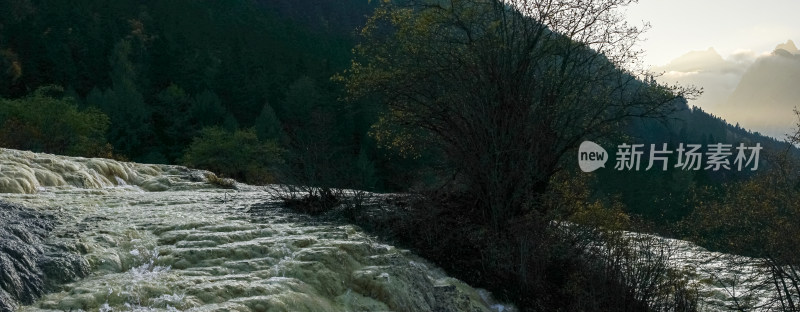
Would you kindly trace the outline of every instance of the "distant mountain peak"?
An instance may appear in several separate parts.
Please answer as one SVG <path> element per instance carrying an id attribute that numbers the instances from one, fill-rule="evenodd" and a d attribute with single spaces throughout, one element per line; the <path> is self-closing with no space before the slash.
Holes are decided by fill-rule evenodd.
<path id="1" fill-rule="evenodd" d="M 792 54 L 800 54 L 800 52 L 793 41 L 792 40 L 788 40 L 784 43 L 778 44 L 775 49 L 776 54 L 779 50 L 783 50 Z"/>
<path id="2" fill-rule="evenodd" d="M 712 47 L 705 50 L 694 50 L 686 53 L 668 63 L 667 65 L 655 68 L 656 71 L 669 71 L 690 72 L 723 67 L 726 65 L 724 60 L 720 54 Z"/>

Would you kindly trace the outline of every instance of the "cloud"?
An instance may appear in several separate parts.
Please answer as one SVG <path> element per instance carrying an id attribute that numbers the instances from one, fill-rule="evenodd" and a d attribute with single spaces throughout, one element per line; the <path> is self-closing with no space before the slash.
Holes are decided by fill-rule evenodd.
<path id="1" fill-rule="evenodd" d="M 700 106 L 707 110 L 712 110 L 725 101 L 734 90 L 744 74 L 755 58 L 755 54 L 751 51 L 740 51 L 727 58 L 723 58 L 713 47 L 702 51 L 691 51 L 677 58 L 665 65 L 651 68 L 652 72 L 663 73 L 659 81 L 670 84 L 675 83 L 686 86 L 694 86 L 703 89 L 704 94 L 689 104 Z"/>
<path id="2" fill-rule="evenodd" d="M 796 86 L 800 78 L 800 52 L 790 39 L 789 41 L 776 45 L 776 50 L 760 54 L 750 50 L 739 50 L 723 58 L 713 47 L 702 51 L 692 51 L 677 58 L 666 65 L 652 68 L 653 72 L 663 72 L 662 76 L 658 78 L 660 82 L 695 86 L 704 89 L 703 95 L 688 104 L 700 107 L 733 123 L 739 122 L 743 127 L 782 139 L 794 125 L 795 117 L 791 110 L 795 107 L 800 108 L 800 89 Z"/>
<path id="3" fill-rule="evenodd" d="M 775 51 L 768 55 L 759 57 L 748 69 L 743 76 L 740 82 L 724 104 L 719 107 L 720 114 L 724 113 L 741 122 L 743 126 L 777 136 L 782 136 L 794 126 L 795 118 L 791 111 L 795 108 L 800 108 L 800 88 L 797 87 L 797 83 L 800 79 L 800 52 L 790 41 L 785 44 L 778 45 Z"/>
<path id="4" fill-rule="evenodd" d="M 759 54 L 751 50 L 737 50 L 730 55 L 726 58 L 728 61 L 740 64 L 746 64 L 748 65 L 754 63 L 755 59 L 759 57 Z M 768 53 L 765 53 L 761 55 L 768 55 Z"/>

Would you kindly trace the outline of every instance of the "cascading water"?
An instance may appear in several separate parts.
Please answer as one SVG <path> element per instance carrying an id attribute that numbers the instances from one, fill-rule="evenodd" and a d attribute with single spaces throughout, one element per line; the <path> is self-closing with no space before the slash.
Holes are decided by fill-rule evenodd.
<path id="1" fill-rule="evenodd" d="M 306 311 L 487 311 L 510 308 L 492 303 L 485 293 L 452 278 L 411 253 L 376 241 L 353 226 L 322 222 L 281 209 L 273 194 L 253 186 L 239 185 L 236 190 L 218 188 L 206 181 L 211 173 L 174 166 L 127 163 L 101 159 L 75 158 L 0 149 L 0 192 L 4 192 L 0 204 L 0 310 L 38 311 L 42 310 L 147 311 L 153 310 Z"/>
<path id="2" fill-rule="evenodd" d="M 513 307 L 493 303 L 485 291 L 475 289 L 450 277 L 410 252 L 377 242 L 354 226 L 322 222 L 281 209 L 275 195 L 258 187 L 237 184 L 237 190 L 220 188 L 208 182 L 213 173 L 176 166 L 135 164 L 110 160 L 67 157 L 0 149 L 0 194 L 0 236 L 0 311 L 13 310 L 27 311 L 58 310 L 123 311 L 181 310 L 215 311 L 514 311 Z M 668 262 L 688 272 L 701 293 L 701 310 L 722 311 L 732 306 L 732 293 L 748 290 L 755 306 L 768 307 L 775 304 L 755 259 L 710 252 L 689 242 L 631 233 L 627 234 L 652 238 L 675 252 Z"/>

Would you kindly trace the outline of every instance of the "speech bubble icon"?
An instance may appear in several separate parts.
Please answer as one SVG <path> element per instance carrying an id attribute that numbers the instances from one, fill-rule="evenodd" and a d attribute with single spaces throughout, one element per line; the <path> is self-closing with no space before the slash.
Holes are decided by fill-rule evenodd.
<path id="1" fill-rule="evenodd" d="M 608 159 L 608 152 L 599 145 L 590 141 L 583 141 L 579 147 L 578 156 L 578 161 L 580 169 L 584 172 L 592 172 L 602 167 L 605 167 L 605 164 Z"/>

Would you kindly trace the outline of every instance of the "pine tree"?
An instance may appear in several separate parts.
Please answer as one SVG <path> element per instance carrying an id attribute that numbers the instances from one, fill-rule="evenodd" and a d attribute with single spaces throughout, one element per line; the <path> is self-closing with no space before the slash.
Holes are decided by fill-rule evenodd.
<path id="1" fill-rule="evenodd" d="M 99 102 L 99 107 L 110 117 L 113 125 L 109 133 L 109 140 L 119 153 L 133 157 L 145 154 L 144 150 L 153 135 L 151 120 L 151 115 L 142 95 L 139 91 L 136 84 L 136 73 L 135 68 L 129 57 L 132 47 L 129 40 L 125 39 L 117 43 L 110 58 L 112 70 L 111 75 L 113 88 L 104 92 L 103 100 Z"/>
<path id="2" fill-rule="evenodd" d="M 286 140 L 282 130 L 280 121 L 277 117 L 273 109 L 269 103 L 265 103 L 258 117 L 256 118 L 254 127 L 260 140 L 264 141 L 273 140 L 277 142 L 281 142 Z"/>

